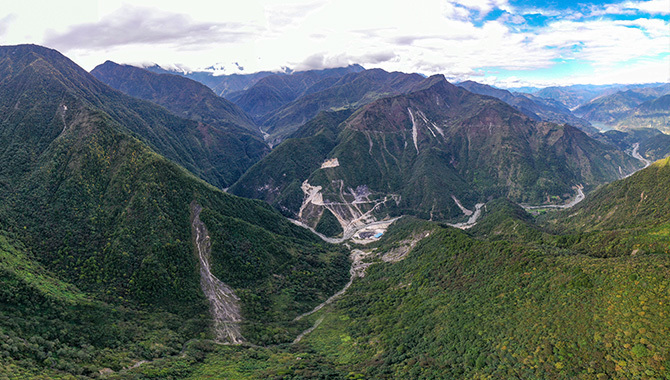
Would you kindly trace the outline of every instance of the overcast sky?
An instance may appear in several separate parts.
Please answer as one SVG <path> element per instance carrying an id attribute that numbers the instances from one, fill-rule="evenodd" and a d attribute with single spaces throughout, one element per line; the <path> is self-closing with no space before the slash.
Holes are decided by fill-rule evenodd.
<path id="1" fill-rule="evenodd" d="M 378 67 L 391 71 L 418 72 L 427 75 L 441 73 L 453 80 L 469 79 L 501 86 L 535 85 L 670 82 L 670 0 L 616 1 L 587 2 L 572 0 L 533 1 L 529 0 L 415 0 L 411 1 L 375 0 L 331 0 L 285 1 L 265 0 L 209 1 L 135 0 L 131 2 L 83 0 L 37 1 L 33 0 L 0 0 L 0 45 L 33 43 L 55 48 L 88 70 L 107 60 L 123 63 L 155 63 L 192 70 L 214 68 L 220 73 L 249 73 L 286 67 L 297 70 L 333 67 L 357 63 L 367 68 Z"/>

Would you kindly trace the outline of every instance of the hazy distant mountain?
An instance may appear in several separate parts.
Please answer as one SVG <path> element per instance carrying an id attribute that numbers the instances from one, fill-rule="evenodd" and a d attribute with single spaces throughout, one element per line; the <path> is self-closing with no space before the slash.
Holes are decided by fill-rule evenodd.
<path id="1" fill-rule="evenodd" d="M 340 78 L 332 78 L 320 82 L 308 89 L 304 95 L 276 110 L 260 120 L 264 130 L 271 135 L 272 140 L 279 141 L 288 136 L 307 121 L 316 116 L 318 112 L 345 109 L 356 109 L 379 98 L 408 92 L 425 78 L 417 74 L 408 74 L 397 72 L 389 73 L 380 69 L 373 69 L 348 74 Z"/>
<path id="2" fill-rule="evenodd" d="M 504 101 L 527 116 L 539 121 L 547 121 L 561 124 L 567 123 L 580 129 L 589 134 L 593 134 L 598 133 L 598 129 L 591 126 L 589 122 L 573 115 L 571 111 L 564 106 L 559 102 L 545 98 L 541 98 L 528 94 L 516 94 L 508 91 L 471 81 L 465 81 L 457 85 L 477 94 L 492 96 Z"/>
<path id="3" fill-rule="evenodd" d="M 471 210 L 478 201 L 496 197 L 509 197 L 518 202 L 543 202 L 549 197 L 568 197 L 574 192 L 570 187 L 579 184 L 592 186 L 616 179 L 640 165 L 636 160 L 613 147 L 595 141 L 574 127 L 534 121 L 499 100 L 474 94 L 450 84 L 441 76 L 427 78 L 409 94 L 379 99 L 361 108 L 337 128 L 335 144 L 325 158 L 322 153 L 333 144 L 322 130 L 326 147 L 311 157 L 310 167 L 317 167 L 321 158 L 337 159 L 337 166 L 325 163 L 307 177 L 303 176 L 289 180 L 282 178 L 293 174 L 279 164 L 293 159 L 286 150 L 282 160 L 272 155 L 261 161 L 233 187 L 235 193 L 254 196 L 276 204 L 278 198 L 283 211 L 293 215 L 310 213 L 311 206 L 295 202 L 302 199 L 296 185 L 306 180 L 311 188 L 318 188 L 324 203 L 343 204 L 354 202 L 363 214 L 381 200 L 387 200 L 380 209 L 393 214 L 410 214 L 433 219 L 452 218 L 462 213 L 453 196 Z M 351 220 L 355 213 L 344 206 L 326 207 L 343 220 Z M 277 185 L 279 176 L 281 183 L 296 181 L 291 189 Z M 272 171 L 274 176 L 252 176 L 252 173 L 268 173 Z M 299 144 L 290 139 L 278 147 L 277 152 L 285 144 Z"/>
<path id="4" fill-rule="evenodd" d="M 585 103 L 586 103 L 597 97 L 602 91 L 591 88 L 586 88 L 569 86 L 567 87 L 550 87 L 544 88 L 532 94 L 539 97 L 554 99 L 560 102 L 570 109 L 574 109 Z"/>
<path id="5" fill-rule="evenodd" d="M 315 85 L 319 88 L 318 82 L 324 81 L 329 84 L 336 79 L 353 72 L 358 72 L 364 70 L 360 65 L 352 65 L 351 66 L 340 68 L 296 72 L 289 74 L 275 74 L 262 78 L 247 90 L 227 95 L 228 98 L 252 116 L 258 120 L 281 107 L 306 94 L 310 93 L 310 88 Z"/>
<path id="6" fill-rule="evenodd" d="M 209 87 L 218 95 L 224 97 L 232 93 L 245 90 L 254 85 L 259 80 L 267 76 L 278 73 L 268 71 L 264 71 L 248 74 L 215 75 L 209 71 L 199 71 L 187 72 L 176 70 L 168 70 L 156 65 L 144 67 L 145 69 L 158 74 L 170 74 L 183 76 L 201 83 Z"/>
<path id="7" fill-rule="evenodd" d="M 665 86 L 663 83 L 648 83 L 646 84 L 633 84 L 623 85 L 619 84 L 601 85 L 582 85 L 560 86 L 548 87 L 533 93 L 535 96 L 557 100 L 572 110 L 591 101 L 596 98 L 613 94 L 619 92 L 630 90 L 635 90 L 636 92 L 648 95 L 653 95 L 657 90 L 653 89 Z M 660 93 L 655 96 L 660 96 Z"/>
<path id="8" fill-rule="evenodd" d="M 626 117 L 619 120 L 616 128 L 626 130 L 636 128 L 656 128 L 666 133 L 670 133 L 670 94 L 654 99 L 649 100 L 630 110 Z"/>
<path id="9" fill-rule="evenodd" d="M 108 85 L 129 95 L 154 102 L 166 108 L 181 117 L 209 124 L 225 127 L 232 130 L 242 127 L 252 134 L 262 138 L 258 128 L 247 114 L 236 105 L 213 93 L 211 89 L 200 83 L 181 76 L 169 74 L 156 74 L 149 71 L 128 65 L 121 65 L 108 61 L 91 70 L 91 74 Z"/>
<path id="10" fill-rule="evenodd" d="M 574 114 L 584 118 L 590 121 L 607 125 L 614 125 L 623 117 L 629 113 L 632 109 L 644 102 L 654 97 L 631 90 L 627 90 L 596 98 L 574 110 Z"/>

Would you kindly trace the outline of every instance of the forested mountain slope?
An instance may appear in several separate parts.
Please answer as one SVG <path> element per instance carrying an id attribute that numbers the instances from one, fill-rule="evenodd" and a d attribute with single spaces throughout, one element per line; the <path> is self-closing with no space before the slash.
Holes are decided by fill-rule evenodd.
<path id="1" fill-rule="evenodd" d="M 617 128 L 624 130 L 628 130 L 636 128 L 655 128 L 660 130 L 665 133 L 670 133 L 670 94 L 646 101 L 630 111 L 626 117 L 619 121 Z"/>
<path id="2" fill-rule="evenodd" d="M 301 71 L 289 74 L 275 74 L 267 76 L 259 80 L 247 90 L 226 96 L 253 117 L 259 119 L 309 92 L 313 86 L 320 86 L 324 83 L 330 83 L 349 73 L 363 71 L 362 67 L 358 65 L 353 65 L 345 67 L 329 69 Z"/>
<path id="3" fill-rule="evenodd" d="M 573 127 L 533 121 L 499 100 L 474 94 L 450 84 L 442 76 L 427 78 L 413 93 L 380 99 L 361 108 L 334 131 L 332 127 L 324 128 L 320 138 L 329 141 L 318 156 L 310 157 L 311 168 L 319 165 L 316 161 L 332 144 L 332 136 L 337 133 L 335 144 L 319 167 L 308 176 L 281 181 L 294 184 L 291 189 L 277 185 L 276 177 L 298 175 L 279 165 L 290 156 L 283 153 L 284 159 L 262 160 L 232 188 L 236 193 L 265 199 L 272 203 L 284 198 L 282 211 L 316 225 L 324 207 L 340 217 L 342 223 L 350 221 L 373 209 L 381 215 L 413 214 L 428 219 L 446 219 L 455 217 L 462 213 L 459 203 L 472 211 L 475 203 L 502 196 L 509 197 L 517 202 L 552 202 L 572 196 L 574 185 L 596 186 L 621 177 L 642 165 L 638 161 L 612 146 L 597 142 Z M 297 185 L 306 181 L 301 187 L 304 203 L 298 208 Z M 277 174 L 270 176 L 252 175 L 271 171 Z"/>
<path id="4" fill-rule="evenodd" d="M 0 106 L 0 238 L 2 246 L 2 283 L 0 332 L 13 346 L 3 349 L 3 372 L 13 377 L 44 372 L 50 377 L 97 373 L 106 366 L 118 371 L 139 361 L 177 354 L 191 338 L 212 338 L 210 300 L 201 287 L 203 262 L 195 243 L 194 209 L 200 205 L 211 251 L 208 271 L 236 291 L 242 319 L 239 323 L 244 341 L 266 344 L 292 341 L 301 326 L 291 322 L 294 317 L 326 299 L 347 281 L 347 254 L 339 247 L 325 244 L 309 232 L 289 222 L 265 203 L 248 200 L 223 193 L 152 150 L 147 144 L 130 134 L 131 129 L 94 102 L 129 98 L 84 75 L 55 51 L 30 46 L 3 48 Z M 124 105 L 129 120 L 146 108 L 174 117 L 161 108 L 140 100 Z M 146 126 L 159 137 L 163 125 Z"/>
<path id="5" fill-rule="evenodd" d="M 33 45 L 0 47 L 0 72 L 2 91 L 2 120 L 12 127 L 24 123 L 30 128 L 41 129 L 45 123 L 59 124 L 63 130 L 63 117 L 67 123 L 80 107 L 91 107 L 105 112 L 109 117 L 148 144 L 159 153 L 174 161 L 217 187 L 226 187 L 239 177 L 251 164 L 261 158 L 268 150 L 259 139 L 255 148 L 243 141 L 231 139 L 229 133 L 222 129 L 177 117 L 165 109 L 152 103 L 134 98 L 112 89 L 93 77 L 57 51 Z M 6 129 L 6 138 L 14 139 L 16 134 Z M 59 130 L 52 129 L 48 138 L 55 138 Z M 34 143 L 42 146 L 51 140 L 47 138 Z M 4 154 L 9 154 L 13 146 L 10 142 Z M 15 152 L 19 160 L 23 159 L 20 152 Z"/>
<path id="6" fill-rule="evenodd" d="M 302 96 L 263 117 L 259 121 L 265 131 L 270 134 L 273 141 L 280 141 L 296 131 L 300 126 L 314 117 L 321 111 L 335 111 L 345 109 L 355 110 L 362 106 L 380 98 L 409 92 L 425 78 L 417 74 L 408 74 L 397 72 L 390 73 L 380 69 L 372 69 L 348 74 L 340 78 L 333 78 L 329 81 L 324 80 L 313 86 Z"/>
<path id="7" fill-rule="evenodd" d="M 127 65 L 121 65 L 108 61 L 91 70 L 91 74 L 104 83 L 129 95 L 156 103 L 166 108 L 181 117 L 219 126 L 233 130 L 245 129 L 251 134 L 262 139 L 257 127 L 248 115 L 237 106 L 213 93 L 209 88 L 200 83 L 181 76 L 169 74 L 156 74 L 147 70 Z"/>

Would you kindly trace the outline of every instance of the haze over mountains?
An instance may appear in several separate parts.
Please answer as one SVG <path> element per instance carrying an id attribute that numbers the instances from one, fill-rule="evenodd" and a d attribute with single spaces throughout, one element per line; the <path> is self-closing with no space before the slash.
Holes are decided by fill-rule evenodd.
<path id="1" fill-rule="evenodd" d="M 667 315 L 670 311 L 668 157 L 670 153 L 668 85 L 547 88 L 525 95 L 467 81 L 454 86 L 440 74 L 431 77 L 352 66 L 321 70 L 212 77 L 201 73 L 176 75 L 154 67 L 143 69 L 107 61 L 88 73 L 58 52 L 35 45 L 0 46 L 0 378 L 99 378 L 120 379 L 229 377 L 234 378 L 663 378 L 670 375 Z M 616 128 L 601 134 L 600 125 Z"/>
<path id="2" fill-rule="evenodd" d="M 592 127 L 587 120 L 577 117 L 561 102 L 553 99 L 547 98 L 537 97 L 533 95 L 524 93 L 512 93 L 506 90 L 497 89 L 490 86 L 470 81 L 458 83 L 459 86 L 464 88 L 471 92 L 495 97 L 509 104 L 526 115 L 536 120 L 550 121 L 556 123 L 566 123 L 579 128 L 589 134 L 593 134 L 598 132 L 597 128 Z"/>

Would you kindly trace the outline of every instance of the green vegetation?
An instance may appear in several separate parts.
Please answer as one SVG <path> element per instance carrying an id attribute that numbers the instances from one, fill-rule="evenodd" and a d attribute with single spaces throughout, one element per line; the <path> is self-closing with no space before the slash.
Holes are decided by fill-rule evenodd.
<path id="1" fill-rule="evenodd" d="M 549 238 L 548 234 L 541 230 L 535 223 L 532 216 L 515 203 L 505 199 L 497 199 L 485 204 L 484 215 L 468 232 L 472 235 L 481 238 L 485 238 L 490 241 L 495 241 L 504 240 L 522 242 L 537 242 Z"/>
<path id="2" fill-rule="evenodd" d="M 600 259 L 545 245 L 474 240 L 458 230 L 407 220 L 391 229 L 377 249 L 382 252 L 391 248 L 394 242 L 423 228 L 431 231 L 402 262 L 394 263 L 377 263 L 368 268 L 366 276 L 354 284 L 327 319 L 300 344 L 322 354 L 343 371 L 362 372 L 366 378 L 628 378 L 662 378 L 668 376 L 667 363 L 669 345 L 665 337 L 668 332 L 667 316 L 670 311 L 665 293 L 669 285 L 666 255 L 647 255 Z"/>
<path id="3" fill-rule="evenodd" d="M 295 137 L 288 139 L 275 148 L 269 155 L 249 169 L 228 191 L 233 194 L 249 198 L 262 199 L 271 204 L 283 214 L 289 217 L 295 218 L 303 200 L 303 193 L 301 189 L 302 182 L 307 179 L 312 172 L 318 169 L 327 157 L 328 153 L 334 147 L 339 125 L 350 115 L 351 111 L 339 111 L 337 112 L 323 112 L 300 128 Z"/>
<path id="4" fill-rule="evenodd" d="M 267 130 L 272 136 L 281 140 L 292 135 L 306 120 L 310 120 L 323 111 L 349 110 L 352 112 L 364 105 L 381 98 L 409 92 L 412 88 L 424 79 L 420 75 L 395 72 L 389 73 L 380 69 L 372 69 L 359 72 L 353 72 L 341 77 L 333 77 L 319 82 L 306 91 L 304 95 L 283 106 L 275 111 L 267 114 L 261 121 Z"/>
<path id="5" fill-rule="evenodd" d="M 239 128 L 227 129 L 217 125 L 204 124 L 176 116 L 164 108 L 148 101 L 137 99 L 110 88 L 54 50 L 32 45 L 20 45 L 0 48 L 0 74 L 3 80 L 0 96 L 2 100 L 0 120 L 6 122 L 2 132 L 7 140 L 3 140 L 7 147 L 17 149 L 15 161 L 33 158 L 24 154 L 20 148 L 24 142 L 23 138 L 29 138 L 39 151 L 44 148 L 68 125 L 76 120 L 79 110 L 92 108 L 105 113 L 122 129 L 143 141 L 158 153 L 177 163 L 217 187 L 224 188 L 229 186 L 250 166 L 267 153 L 267 147 L 262 140 L 249 138 L 249 133 L 241 134 Z M 8 142 L 16 138 L 17 145 Z"/>
<path id="6" fill-rule="evenodd" d="M 108 61 L 91 70 L 91 74 L 106 84 L 131 96 L 150 101 L 160 105 L 172 111 L 175 115 L 189 119 L 219 126 L 225 129 L 236 130 L 242 134 L 240 127 L 246 130 L 247 134 L 263 139 L 258 128 L 247 114 L 235 105 L 213 93 L 209 88 L 198 82 L 178 75 L 162 74 L 156 74 L 151 71 L 128 65 L 121 65 Z"/>
<path id="7" fill-rule="evenodd" d="M 507 90 L 500 89 L 487 85 L 471 81 L 458 82 L 458 86 L 477 94 L 492 96 L 505 102 L 532 119 L 560 124 L 569 124 L 579 129 L 592 136 L 597 135 L 600 131 L 589 124 L 587 121 L 578 117 L 574 116 L 570 110 L 559 102 L 523 93 L 513 93 Z"/>
<path id="8" fill-rule="evenodd" d="M 660 97 L 649 100 L 641 104 L 637 107 L 629 112 L 628 116 L 619 121 L 617 128 L 626 130 L 634 128 L 656 128 L 665 133 L 670 133 L 668 126 L 670 121 L 670 93 Z"/>
<path id="9" fill-rule="evenodd" d="M 532 122 L 499 102 L 465 94 L 439 78 L 428 78 L 422 91 L 379 101 L 341 123 L 347 112 L 324 113 L 287 144 L 304 145 L 307 161 L 282 164 L 290 149 L 255 169 L 292 195 L 304 174 L 333 196 L 333 180 L 345 179 L 344 192 L 372 189 L 371 200 L 394 191 L 404 199 L 387 211 L 438 219 L 458 213 L 450 199 L 452 193 L 468 205 L 479 199 L 509 197 L 488 202 L 477 226 L 467 232 L 409 216 L 398 220 L 375 244 L 353 247 L 368 250 L 365 276 L 356 278 L 344 294 L 312 315 L 294 320 L 340 290 L 348 280 L 348 247 L 327 244 L 308 231 L 289 222 L 266 202 L 239 198 L 218 190 L 152 150 L 143 139 L 164 147 L 180 147 L 158 124 L 153 139 L 127 132 L 145 123 L 146 102 L 110 111 L 107 94 L 54 51 L 33 47 L 13 49 L 1 48 L 0 73 L 7 80 L 0 88 L 0 227 L 0 379 L 190 379 L 211 378 L 269 379 L 454 378 L 656 379 L 669 377 L 670 203 L 670 158 L 625 179 L 600 188 L 575 208 L 534 218 L 512 201 L 553 194 L 579 178 L 605 182 L 611 166 L 629 162 L 573 128 Z M 202 292 L 190 221 L 193 201 L 204 207 L 200 216 L 210 235 L 212 272 L 239 295 L 247 346 L 227 346 L 212 342 L 207 301 Z M 316 229 L 330 235 L 339 234 L 334 214 L 324 213 Z M 448 139 L 422 119 L 450 121 Z M 415 109 L 414 122 L 420 124 L 415 147 L 407 107 Z M 322 159 L 338 156 L 340 167 L 319 170 Z M 452 115 L 433 102 L 436 94 L 451 105 Z M 566 158 L 569 150 L 590 163 L 582 166 Z M 494 123 L 498 128 L 490 139 L 477 140 Z M 291 195 L 284 204 L 293 208 L 298 197 Z M 519 142 L 519 131 L 535 137 Z M 313 327 L 297 344 L 291 340 Z M 283 179 L 283 166 L 295 176 Z"/>
<path id="10" fill-rule="evenodd" d="M 192 239 L 189 205 L 194 201 L 203 206 L 203 218 L 208 225 L 213 247 L 213 272 L 230 282 L 242 299 L 247 341 L 261 343 L 291 341 L 303 326 L 290 320 L 321 302 L 347 282 L 347 254 L 341 248 L 325 244 L 310 232 L 289 222 L 264 202 L 248 200 L 223 193 L 150 149 L 146 144 L 128 133 L 128 129 L 107 113 L 91 105 L 68 78 L 83 80 L 71 63 L 54 52 L 40 48 L 18 47 L 25 62 L 1 61 L 0 71 L 8 75 L 10 85 L 0 87 L 0 146 L 5 147 L 0 154 L 0 316 L 2 366 L 0 375 L 14 378 L 96 376 L 107 367 L 121 377 L 122 370 L 140 361 L 178 355 L 188 340 L 210 338 L 208 305 L 200 286 L 200 277 Z M 20 78 L 26 86 L 14 86 Z M 59 72 L 58 67 L 76 71 Z M 19 63 L 36 63 L 23 67 Z"/>
<path id="11" fill-rule="evenodd" d="M 295 338 L 301 325 L 287 326 L 296 316 L 311 309 L 343 285 L 348 279 L 349 264 L 346 249 L 314 243 L 274 234 L 260 227 L 206 209 L 201 216 L 203 221 L 208 227 L 212 241 L 212 271 L 219 279 L 237 290 L 245 320 L 242 333 L 245 338 L 252 342 L 265 345 L 290 342 Z"/>
<path id="12" fill-rule="evenodd" d="M 77 376 L 94 376 L 100 369 L 107 368 L 118 371 L 139 361 L 177 354 L 188 339 L 205 331 L 208 315 L 194 314 L 188 318 L 164 311 L 148 312 L 100 302 L 92 296 L 61 280 L 35 261 L 30 252 L 17 241 L 2 234 L 0 238 L 0 316 L 0 333 L 2 340 L 0 347 L 0 378 L 22 379 L 37 378 L 56 378 L 73 379 Z"/>
<path id="13" fill-rule="evenodd" d="M 323 213 L 317 224 L 315 228 L 316 231 L 325 235 L 329 237 L 336 237 L 343 234 L 343 229 L 339 222 L 333 213 L 329 209 L 324 209 Z"/>
<path id="14" fill-rule="evenodd" d="M 351 65 L 346 67 L 328 69 L 297 72 L 289 74 L 274 74 L 262 78 L 245 91 L 229 94 L 227 98 L 232 101 L 253 117 L 260 120 L 275 112 L 285 105 L 303 96 L 333 84 L 338 79 L 349 73 L 354 73 L 364 70 L 360 65 Z M 316 115 L 317 111 L 312 116 Z"/>
<path id="15" fill-rule="evenodd" d="M 197 124 L 180 122 L 186 126 L 186 134 L 179 137 L 190 151 L 198 151 L 194 164 L 202 178 L 217 186 L 228 187 L 233 183 L 252 165 L 270 152 L 263 139 L 257 126 L 240 108 L 215 94 L 207 87 L 197 82 L 180 76 L 167 74 L 161 75 L 142 69 L 125 65 L 119 65 L 109 61 L 93 69 L 91 74 L 108 85 L 131 96 L 150 101 L 166 108 L 178 117 L 195 121 Z M 157 145 L 159 152 L 164 151 Z M 200 161 L 207 158 L 208 162 Z M 153 113 L 158 114 L 155 109 Z"/>
<path id="16" fill-rule="evenodd" d="M 665 134 L 656 129 L 646 128 L 630 129 L 625 131 L 611 130 L 604 132 L 597 136 L 599 140 L 607 142 L 616 146 L 623 150 L 627 150 L 632 149 L 633 144 L 639 143 L 639 153 L 644 157 L 651 161 L 655 161 L 667 157 L 670 153 L 670 135 Z"/>
<path id="17" fill-rule="evenodd" d="M 271 348 L 210 348 L 201 361 L 191 360 L 188 365 L 178 365 L 180 360 L 163 368 L 183 369 L 189 378 L 291 379 L 308 378 L 466 378 L 470 379 L 541 378 L 574 379 L 637 378 L 667 378 L 670 344 L 665 339 L 670 329 L 667 319 L 670 308 L 665 294 L 670 287 L 667 255 L 642 255 L 606 258 L 593 257 L 599 253 L 577 254 L 572 249 L 556 247 L 547 233 L 532 242 L 476 239 L 456 229 L 410 218 L 403 218 L 393 226 L 374 247 L 381 255 L 409 238 L 428 233 L 402 262 L 385 263 L 378 259 L 338 302 L 314 315 L 311 320 L 321 319 L 320 325 L 297 345 Z M 488 224 L 518 219 L 532 224 L 527 214 L 504 202 L 497 201 Z M 134 371 L 139 376 L 153 366 Z"/>
<path id="18" fill-rule="evenodd" d="M 612 146 L 595 141 L 582 132 L 570 126 L 535 122 L 498 100 L 473 94 L 450 84 L 441 76 L 427 78 L 414 92 L 378 100 L 357 111 L 346 122 L 329 157 L 337 157 L 340 164 L 338 168 L 315 170 L 308 180 L 312 186 L 322 186 L 324 199 L 340 199 L 340 181 L 344 182 L 344 189 L 366 186 L 377 199 L 387 194 L 400 194 L 399 204 L 388 204 L 386 209 L 380 209 L 380 214 L 413 215 L 426 219 L 443 220 L 459 216 L 463 213 L 453 200 L 452 195 L 470 209 L 479 201 L 507 197 L 515 202 L 544 203 L 548 197 L 569 198 L 575 192 L 571 187 L 579 183 L 591 188 L 620 177 L 619 168 L 630 172 L 641 163 Z M 416 125 L 416 145 L 413 139 Z"/>

